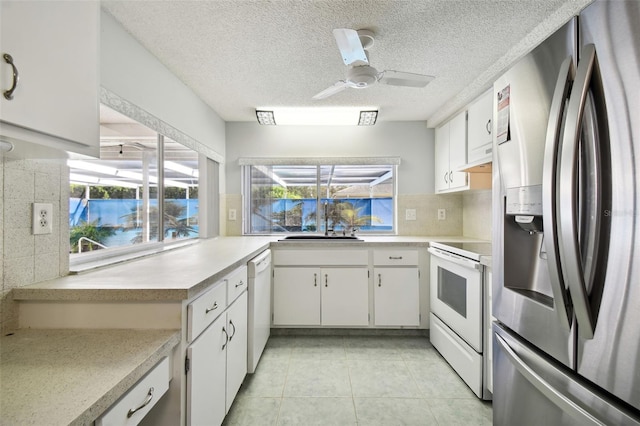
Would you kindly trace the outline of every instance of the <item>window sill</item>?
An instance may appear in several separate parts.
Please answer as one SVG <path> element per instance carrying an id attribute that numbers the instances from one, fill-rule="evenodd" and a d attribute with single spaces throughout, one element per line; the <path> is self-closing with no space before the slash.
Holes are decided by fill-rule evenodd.
<path id="1" fill-rule="evenodd" d="M 134 260 L 198 243 L 199 239 L 195 238 L 173 242 L 150 243 L 142 249 L 139 247 L 129 247 L 108 249 L 108 252 L 101 250 L 81 255 L 75 254 L 70 255 L 69 275 L 75 275 L 105 267 Z"/>

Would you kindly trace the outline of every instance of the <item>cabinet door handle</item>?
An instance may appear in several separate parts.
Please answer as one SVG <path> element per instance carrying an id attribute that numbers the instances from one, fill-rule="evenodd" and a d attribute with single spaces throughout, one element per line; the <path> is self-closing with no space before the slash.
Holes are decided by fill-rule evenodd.
<path id="1" fill-rule="evenodd" d="M 328 287 L 328 274 L 325 274 L 325 287 Z"/>
<path id="2" fill-rule="evenodd" d="M 378 286 L 381 287 L 381 274 L 378 274 Z"/>
<path id="3" fill-rule="evenodd" d="M 235 288 L 237 288 L 244 285 L 244 283 L 242 280 L 237 284 L 236 283 Z"/>
<path id="4" fill-rule="evenodd" d="M 136 412 L 140 410 L 146 406 L 152 401 L 153 397 L 154 388 L 152 386 L 149 390 L 147 395 L 145 399 L 142 403 L 141 405 L 134 409 L 129 409 L 128 413 L 127 414 L 127 418 L 131 418 Z"/>
<path id="5" fill-rule="evenodd" d="M 447 178 L 448 174 L 448 172 L 445 172 L 444 177 L 444 179 L 445 183 L 449 183 Z"/>
<path id="6" fill-rule="evenodd" d="M 208 308 L 205 310 L 205 314 L 207 314 L 212 311 L 216 310 L 218 308 L 217 301 L 215 301 L 212 307 Z"/>
<path id="7" fill-rule="evenodd" d="M 389 259 L 392 260 L 400 260 L 404 257 L 400 256 L 389 256 Z"/>
<path id="8" fill-rule="evenodd" d="M 491 133 L 491 124 L 492 120 L 490 119 L 489 119 L 486 124 L 485 128 L 488 134 L 490 135 Z"/>
<path id="9" fill-rule="evenodd" d="M 451 170 L 449 173 L 449 182 L 452 183 L 453 183 L 452 175 L 453 173 Z"/>
<path id="10" fill-rule="evenodd" d="M 226 348 L 227 344 L 229 341 L 229 336 L 224 326 L 222 329 L 222 331 L 225 335 L 225 342 L 222 346 L 222 350 L 224 350 Z"/>
<path id="11" fill-rule="evenodd" d="M 8 100 L 13 100 L 13 93 L 16 89 L 19 78 L 18 70 L 14 63 L 11 55 L 7 53 L 3 54 L 3 58 L 7 64 L 11 65 L 12 69 L 13 79 L 11 88 L 3 92 L 4 97 Z"/>
<path id="12" fill-rule="evenodd" d="M 231 319 L 229 321 L 230 326 L 233 327 L 233 332 L 229 337 L 229 342 L 231 342 L 232 338 L 235 336 L 236 332 L 236 328 Z"/>
<path id="13" fill-rule="evenodd" d="M 314 287 L 317 287 L 317 273 L 314 273 Z"/>

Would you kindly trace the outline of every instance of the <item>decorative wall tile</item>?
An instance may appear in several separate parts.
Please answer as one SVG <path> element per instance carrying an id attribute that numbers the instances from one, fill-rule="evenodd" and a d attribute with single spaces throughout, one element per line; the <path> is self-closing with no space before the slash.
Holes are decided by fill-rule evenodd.
<path id="1" fill-rule="evenodd" d="M 13 199 L 32 201 L 34 201 L 35 188 L 34 187 L 35 178 L 33 172 L 26 170 L 6 167 L 8 162 L 5 163 L 4 178 L 4 200 Z"/>
<path id="2" fill-rule="evenodd" d="M 5 257 L 4 268 L 4 287 L 6 290 L 14 288 L 21 287 L 34 283 L 35 272 L 34 271 L 34 255 L 26 257 L 11 259 L 10 260 Z"/>
<path id="3" fill-rule="evenodd" d="M 470 237 L 488 240 L 491 240 L 492 234 L 492 193 L 490 189 L 485 191 L 478 191 L 465 193 L 463 197 L 463 235 Z"/>
<path id="4" fill-rule="evenodd" d="M 60 276 L 59 270 L 60 268 L 60 264 L 59 253 L 55 252 L 35 256 L 35 269 L 34 282 L 38 282 L 56 278 Z"/>
<path id="5" fill-rule="evenodd" d="M 35 202 L 54 202 L 58 203 L 60 200 L 60 186 L 59 182 L 60 180 L 59 167 L 58 169 L 58 173 L 52 174 L 36 172 L 35 175 Z"/>
<path id="6" fill-rule="evenodd" d="M 5 199 L 3 208 L 4 214 L 4 228 L 8 229 L 21 228 L 27 228 L 31 229 L 32 223 L 31 219 L 32 213 L 32 202 L 28 200 L 12 199 Z"/>
<path id="7" fill-rule="evenodd" d="M 8 261 L 19 258 L 33 256 L 35 252 L 35 240 L 30 228 L 10 228 L 5 230 L 4 235 L 4 260 Z"/>

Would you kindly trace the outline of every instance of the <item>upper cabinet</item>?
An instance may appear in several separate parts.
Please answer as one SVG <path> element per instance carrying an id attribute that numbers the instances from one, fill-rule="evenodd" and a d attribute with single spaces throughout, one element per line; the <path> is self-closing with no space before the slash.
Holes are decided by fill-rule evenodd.
<path id="1" fill-rule="evenodd" d="M 445 192 L 462 188 L 467 185 L 467 173 L 455 171 L 466 164 L 466 110 L 435 130 L 435 188 L 436 192 Z"/>
<path id="2" fill-rule="evenodd" d="M 464 168 L 467 163 L 467 114 L 465 110 L 435 130 L 435 193 L 451 192 L 471 189 L 490 188 L 491 184 L 491 174 L 482 173 L 482 175 L 456 171 Z"/>
<path id="3" fill-rule="evenodd" d="M 482 95 L 471 104 L 468 109 L 468 132 L 467 163 L 471 165 L 483 164 L 492 161 L 492 124 L 493 102 L 492 91 L 490 90 Z"/>
<path id="4" fill-rule="evenodd" d="M 13 141 L 17 145 L 22 141 L 33 142 L 63 150 L 98 157 L 99 151 L 99 1 L 52 1 L 42 2 L 20 1 L 1 1 L 0 6 L 0 93 L 0 136 Z"/>

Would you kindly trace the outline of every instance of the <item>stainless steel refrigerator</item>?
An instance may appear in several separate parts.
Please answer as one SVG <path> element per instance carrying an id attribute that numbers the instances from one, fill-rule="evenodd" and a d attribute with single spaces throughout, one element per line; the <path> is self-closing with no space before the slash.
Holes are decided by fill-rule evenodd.
<path id="1" fill-rule="evenodd" d="M 494 83 L 493 281 L 494 425 L 640 425 L 640 1 L 596 1 L 515 65 Z"/>

